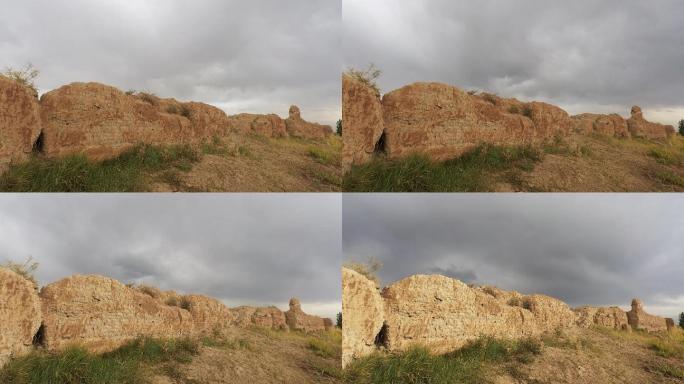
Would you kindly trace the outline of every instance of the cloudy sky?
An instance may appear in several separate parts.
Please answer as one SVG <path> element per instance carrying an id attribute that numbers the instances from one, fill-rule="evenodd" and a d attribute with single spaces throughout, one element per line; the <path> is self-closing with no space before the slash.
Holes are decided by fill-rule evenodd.
<path id="1" fill-rule="evenodd" d="M 300 105 L 304 119 L 330 124 L 340 118 L 341 0 L 250 0 L 24 0 L 20 1 L 0 0 L 0 67 L 20 67 L 30 62 L 42 72 L 37 84 L 42 92 L 76 81 L 94 81 L 113 85 L 123 89 L 147 90 L 164 97 L 207 102 L 222 108 L 231 115 L 242 112 L 275 113 L 285 117 L 291 104 Z"/>
<path id="2" fill-rule="evenodd" d="M 341 310 L 340 288 L 341 240 L 341 197 L 333 194 L 297 194 L 149 195 L 0 195 L 0 263 L 9 260 L 22 263 L 29 255 L 40 263 L 37 275 L 41 286 L 72 274 L 100 274 L 126 282 L 144 283 L 185 293 L 200 293 L 221 299 L 230 306 L 247 305 L 276 305 L 285 310 L 290 297 L 300 297 L 304 311 L 332 317 Z"/>
<path id="3" fill-rule="evenodd" d="M 633 297 L 644 299 L 646 309 L 654 313 L 674 317 L 684 310 L 684 195 L 625 195 L 603 194 L 572 195 L 562 194 L 488 194 L 452 194 L 448 195 L 394 194 L 352 195 L 343 196 L 343 247 L 345 260 L 363 261 L 372 255 L 385 264 L 379 275 L 385 285 L 414 274 L 441 274 L 457 278 L 468 283 L 489 284 L 526 293 L 541 293 L 562 299 L 573 306 L 590 305 L 617 305 L 627 309 Z"/>
<path id="4" fill-rule="evenodd" d="M 415 81 L 435 81 L 448 83 L 466 89 L 486 90 L 507 96 L 547 101 L 563 106 L 571 113 L 590 112 L 613 112 L 628 116 L 631 105 L 641 104 L 648 119 L 670 124 L 684 118 L 684 48 L 684 2 L 677 0 L 661 0 L 656 3 L 639 0 L 580 0 L 576 1 L 498 0 L 466 1 L 438 0 L 419 0 L 398 2 L 394 0 L 343 0 L 343 46 L 345 67 L 363 68 L 371 61 L 384 71 L 379 83 L 383 91 L 389 91 Z"/>

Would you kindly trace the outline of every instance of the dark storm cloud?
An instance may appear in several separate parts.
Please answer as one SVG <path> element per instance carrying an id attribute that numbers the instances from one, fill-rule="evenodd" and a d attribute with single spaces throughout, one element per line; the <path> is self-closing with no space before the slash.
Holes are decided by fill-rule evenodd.
<path id="1" fill-rule="evenodd" d="M 398 2 L 391 0 L 345 0 L 343 10 L 343 43 L 344 59 L 347 66 L 362 67 L 373 61 L 385 72 L 379 82 L 383 90 L 388 91 L 415 81 L 441 81 L 467 89 L 487 90 L 525 99 L 540 99 L 562 105 L 574 113 L 585 111 L 628 113 L 630 105 L 641 104 L 650 118 L 671 124 L 684 117 L 684 104 L 681 97 L 684 86 L 684 23 L 684 3 L 678 0 L 663 0 L 656 3 L 637 0 L 616 0 L 544 1 L 526 0 L 516 1 L 494 0 L 473 1 L 425 0 Z"/>
<path id="2" fill-rule="evenodd" d="M 20 262 L 30 255 L 41 263 L 37 275 L 43 285 L 75 273 L 104 275 L 126 282 L 144 283 L 188 293 L 200 293 L 223 299 L 228 305 L 285 305 L 291 296 L 301 298 L 305 310 L 331 316 L 339 311 L 341 247 L 341 204 L 339 195 L 158 195 L 46 195 L 0 195 L 0 263 L 7 259 Z"/>
<path id="3" fill-rule="evenodd" d="M 207 102 L 223 108 L 230 114 L 242 112 L 278 113 L 285 116 L 290 104 L 300 105 L 305 118 L 331 123 L 340 115 L 340 92 L 339 71 L 341 56 L 341 2 L 337 0 L 294 0 L 290 1 L 268 0 L 247 1 L 239 0 L 124 0 L 27 0 L 23 1 L 3 1 L 0 16 L 0 51 L 2 55 L 0 66 L 19 67 L 30 61 L 42 72 L 37 84 L 43 92 L 74 81 L 95 81 L 114 85 L 122 89 L 148 90 L 166 97 Z"/>
<path id="4" fill-rule="evenodd" d="M 527 293 L 542 293 L 563 299 L 573 305 L 628 305 L 633 296 L 644 299 L 649 310 L 671 316 L 684 310 L 684 287 L 681 283 L 684 272 L 684 215 L 684 195 L 462 195 L 378 195 L 344 195 L 343 200 L 343 247 L 346 259 L 363 260 L 368 257 L 376 257 L 385 264 L 379 276 L 386 284 L 414 274 L 425 273 L 439 273 L 482 284 L 490 284 Z"/>

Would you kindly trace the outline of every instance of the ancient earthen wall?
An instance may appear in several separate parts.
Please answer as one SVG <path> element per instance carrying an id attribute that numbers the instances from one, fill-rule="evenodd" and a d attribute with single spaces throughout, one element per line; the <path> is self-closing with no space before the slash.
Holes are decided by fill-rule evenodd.
<path id="1" fill-rule="evenodd" d="M 652 332 L 667 331 L 673 327 L 674 323 L 672 319 L 668 319 L 661 317 L 648 314 L 644 311 L 642 302 L 638 299 L 633 299 L 632 304 L 631 303 L 632 309 L 626 313 L 629 325 L 634 329 Z"/>
<path id="2" fill-rule="evenodd" d="M 377 287 L 373 282 L 357 272 L 347 268 L 342 268 L 342 310 L 343 314 L 342 329 L 342 362 L 344 367 L 354 359 L 368 355 L 377 349 L 375 342 L 376 336 L 381 332 L 384 322 L 384 304 Z"/>
<path id="3" fill-rule="evenodd" d="M 141 336 L 159 337 L 166 338 L 189 336 L 195 331 L 191 312 L 176 306 L 165 305 L 158 300 L 135 289 L 130 288 L 115 280 L 99 276 L 87 276 L 75 275 L 46 286 L 40 291 L 42 305 L 45 346 L 49 349 L 59 349 L 72 344 L 81 345 L 94 352 L 103 352 L 115 349 L 127 342 Z"/>
<path id="4" fill-rule="evenodd" d="M 293 137 L 309 139 L 316 139 L 321 140 L 333 135 L 333 131 L 331 127 L 327 125 L 323 125 L 315 123 L 308 122 L 302 119 L 300 109 L 296 106 L 291 106 L 289 110 L 289 116 L 285 121 L 286 129 L 288 134 Z"/>
<path id="5" fill-rule="evenodd" d="M 628 313 L 616 307 L 606 308 L 583 307 L 572 311 L 563 301 L 543 295 L 526 295 L 489 286 L 469 286 L 457 280 L 442 276 L 415 275 L 399 281 L 379 291 L 373 282 L 361 274 L 343 267 L 343 330 L 342 351 L 343 367 L 358 357 L 366 356 L 379 349 L 394 351 L 403 351 L 415 345 L 425 346 L 434 353 L 447 353 L 462 347 L 470 341 L 483 337 L 515 339 L 572 329 L 576 327 L 589 328 L 596 325 L 622 330 L 633 328 L 651 331 L 665 331 L 674 324 L 672 320 L 646 314 L 637 301 L 632 311 Z"/>
<path id="6" fill-rule="evenodd" d="M 281 310 L 275 307 L 260 307 L 240 306 L 242 307 L 232 308 L 231 311 L 233 315 L 232 325 L 237 327 L 246 328 L 252 327 L 254 326 L 279 330 L 288 330 L 285 315 Z"/>
<path id="7" fill-rule="evenodd" d="M 40 113 L 38 100 L 30 90 L 17 82 L 0 75 L 0 173 L 10 163 L 23 161 L 28 158 L 39 136 L 41 129 Z"/>
<path id="8" fill-rule="evenodd" d="M 342 82 L 342 105 L 343 129 L 342 133 L 344 145 L 343 150 L 343 166 L 348 169 L 352 164 L 360 164 L 368 162 L 376 150 L 376 145 L 380 140 L 384 130 L 383 123 L 382 108 L 380 97 L 369 87 L 348 75 L 342 75 Z M 378 152 L 383 148 L 377 148 Z"/>
<path id="9" fill-rule="evenodd" d="M 286 322 L 290 330 L 297 330 L 305 332 L 316 332 L 330 329 L 332 322 L 330 319 L 326 319 L 316 316 L 307 314 L 302 311 L 300 302 L 297 298 L 292 298 L 289 303 L 289 310 L 285 312 Z"/>
<path id="10" fill-rule="evenodd" d="M 626 312 L 617 307 L 610 307 L 606 308 L 600 307 L 592 307 L 586 306 L 574 310 L 576 314 L 576 325 L 582 328 L 590 328 L 594 326 L 598 326 L 620 330 L 626 330 L 631 329 L 629 326 Z"/>
<path id="11" fill-rule="evenodd" d="M 384 154 L 390 158 L 401 158 L 413 153 L 426 154 L 435 160 L 444 160 L 456 157 L 482 143 L 501 145 L 521 145 L 540 142 L 568 135 L 574 132 L 585 134 L 596 133 L 622 138 L 641 137 L 652 139 L 662 139 L 670 137 L 674 132 L 674 127 L 647 122 L 643 117 L 640 108 L 634 107 L 631 119 L 627 120 L 616 114 L 607 115 L 585 114 L 571 117 L 562 108 L 541 102 L 524 102 L 514 99 L 507 99 L 486 93 L 478 94 L 468 93 L 455 87 L 439 83 L 414 83 L 390 92 L 379 98 L 371 88 L 347 75 L 343 75 L 343 134 L 345 147 L 343 151 L 343 164 L 347 169 L 352 164 L 361 164 L 370 160 L 373 153 Z"/>
<path id="12" fill-rule="evenodd" d="M 316 140 L 324 139 L 332 134 L 331 127 L 307 122 L 301 118 L 299 108 L 292 106 L 289 119 L 284 120 L 274 114 L 266 115 L 244 114 L 229 117 L 220 109 L 203 103 L 193 102 L 182 103 L 172 99 L 163 99 L 147 94 L 129 94 L 110 86 L 96 83 L 73 83 L 44 94 L 39 101 L 27 88 L 0 75 L 0 168 L 5 169 L 8 163 L 25 161 L 33 150 L 51 157 L 60 157 L 72 154 L 83 154 L 92 159 L 100 160 L 114 157 L 140 143 L 156 145 L 193 144 L 224 136 L 232 132 L 257 134 L 269 137 L 285 137 L 289 135 Z"/>
<path id="13" fill-rule="evenodd" d="M 34 337 L 38 332 L 42 318 L 40 302 L 36 288 L 33 283 L 14 272 L 0 267 L 0 368 L 10 357 L 23 355 L 31 350 Z"/>

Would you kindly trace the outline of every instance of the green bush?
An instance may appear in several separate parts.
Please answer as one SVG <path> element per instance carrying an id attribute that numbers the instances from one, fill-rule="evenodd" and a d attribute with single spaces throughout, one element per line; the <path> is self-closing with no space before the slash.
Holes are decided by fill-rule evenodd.
<path id="1" fill-rule="evenodd" d="M 4 174 L 0 175 L 0 191 L 9 192 L 128 192 L 144 190 L 144 178 L 147 173 L 176 168 L 183 171 L 189 171 L 193 164 L 201 160 L 201 154 L 188 145 L 162 146 L 140 145 L 115 158 L 101 162 L 91 161 L 83 155 L 73 155 L 60 159 L 48 159 L 41 156 L 35 156 L 25 163 L 11 166 Z"/>
<path id="2" fill-rule="evenodd" d="M 344 184 L 344 190 L 348 192 L 477 192 L 490 190 L 486 177 L 488 173 L 512 169 L 530 171 L 534 168 L 534 164 L 541 161 L 543 154 L 540 149 L 530 146 L 512 147 L 496 146 L 488 144 L 482 144 L 471 151 L 458 158 L 444 162 L 434 162 L 427 155 L 417 154 L 396 160 L 389 160 L 379 156 L 366 164 L 355 166 L 345 175 Z"/>

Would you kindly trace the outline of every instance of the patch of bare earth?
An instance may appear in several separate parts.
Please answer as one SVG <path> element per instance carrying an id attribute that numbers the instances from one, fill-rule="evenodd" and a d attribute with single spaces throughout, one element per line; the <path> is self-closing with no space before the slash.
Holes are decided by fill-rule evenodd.
<path id="1" fill-rule="evenodd" d="M 536 383 L 604 383 L 608 384 L 641 383 L 683 383 L 684 379 L 677 377 L 678 372 L 684 372 L 684 360 L 682 356 L 661 357 L 644 341 L 649 338 L 624 332 L 582 329 L 572 334 L 555 337 L 550 341 L 545 342 L 542 353 L 529 364 L 509 363 L 499 366 L 492 372 L 493 382 L 500 384 Z"/>
<path id="2" fill-rule="evenodd" d="M 161 372 L 151 381 L 155 384 L 200 383 L 204 384 L 245 383 L 255 384 L 268 383 L 322 383 L 329 384 L 342 383 L 341 362 L 341 332 L 337 330 L 307 335 L 297 332 L 276 331 L 261 329 L 248 329 L 232 328 L 227 331 L 224 341 L 216 343 L 205 343 L 196 357 L 189 364 L 181 364 L 169 372 Z M 310 348 L 311 339 L 330 347 L 329 354 Z"/>
<path id="3" fill-rule="evenodd" d="M 542 162 L 536 164 L 532 172 L 517 171 L 513 178 L 509 172 L 493 175 L 495 180 L 492 184 L 495 191 L 586 192 L 667 192 L 684 191 L 684 137 L 675 137 L 666 142 L 649 141 L 637 139 L 627 140 L 608 137 L 575 135 L 557 143 L 546 146 Z M 666 154 L 666 158 L 658 157 L 658 153 Z"/>
<path id="4" fill-rule="evenodd" d="M 193 166 L 191 170 L 173 170 L 150 175 L 150 189 L 155 192 L 190 192 L 194 191 L 211 192 L 332 192 L 341 190 L 341 140 L 336 135 L 324 141 L 319 141 L 290 138 L 270 138 L 254 135 L 233 135 L 222 139 L 217 143 L 212 143 L 205 146 L 201 160 Z"/>

